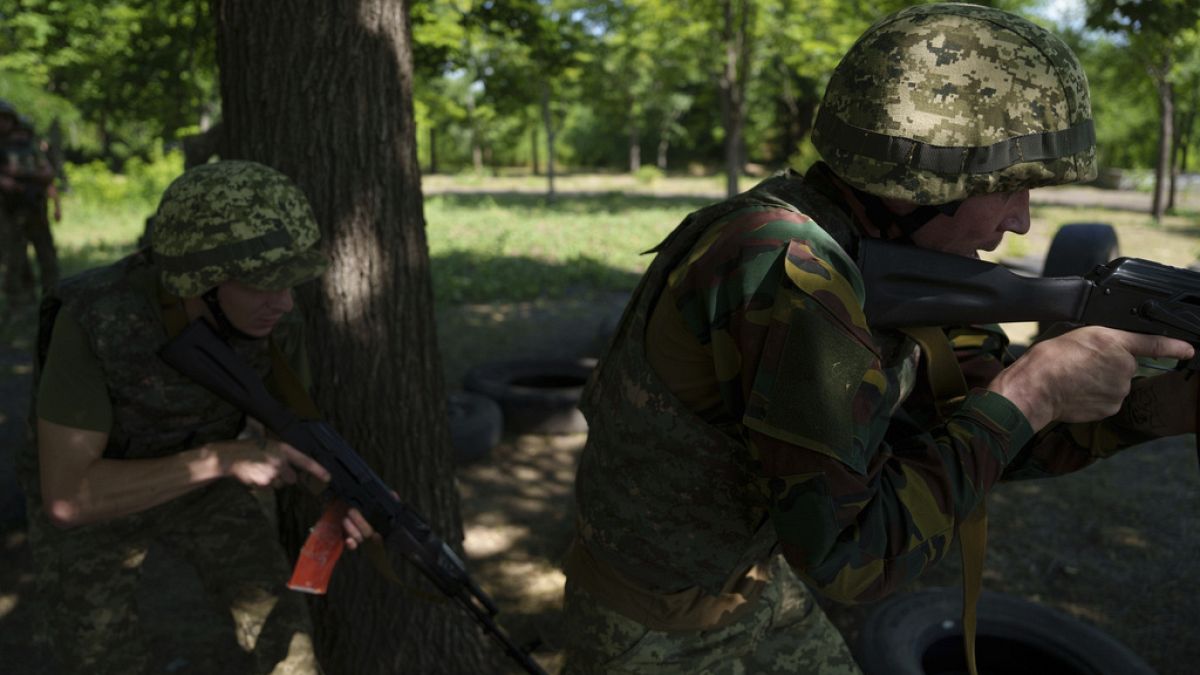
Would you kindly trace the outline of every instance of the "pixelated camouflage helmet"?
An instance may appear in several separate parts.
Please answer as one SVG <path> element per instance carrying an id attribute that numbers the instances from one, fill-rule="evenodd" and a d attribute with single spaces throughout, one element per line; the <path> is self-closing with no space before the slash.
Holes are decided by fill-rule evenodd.
<path id="1" fill-rule="evenodd" d="M 866 193 L 929 205 L 944 204 L 979 194 L 1010 191 L 1088 180 L 1096 175 L 1095 140 L 1087 81 L 1082 68 L 1071 50 L 1056 36 L 1024 19 L 1001 10 L 957 3 L 917 5 L 882 19 L 865 32 L 842 59 L 829 83 L 813 129 L 813 143 L 825 162 L 844 180 Z"/>
<path id="2" fill-rule="evenodd" d="M 197 296 L 226 280 L 236 280 L 260 289 L 281 290 L 318 277 L 328 264 L 316 247 L 320 235 L 313 213 L 303 193 L 282 173 L 263 165 L 246 161 L 221 161 L 192 168 L 173 181 L 163 195 L 154 218 L 151 245 L 166 290 L 181 297 Z"/>

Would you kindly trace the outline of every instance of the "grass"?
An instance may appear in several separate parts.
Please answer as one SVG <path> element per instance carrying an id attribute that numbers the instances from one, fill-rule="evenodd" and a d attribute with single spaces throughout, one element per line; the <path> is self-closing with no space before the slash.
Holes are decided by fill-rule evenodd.
<path id="1" fill-rule="evenodd" d="M 425 206 L 436 302 L 443 305 L 572 297 L 584 292 L 630 290 L 651 258 L 640 254 L 655 245 L 689 212 L 719 197 L 722 187 L 713 177 L 665 177 L 645 185 L 629 175 L 587 175 L 561 176 L 558 197 L 551 202 L 544 196 L 544 177 L 504 177 L 468 180 L 453 176 L 427 177 Z M 1118 228 L 1123 253 L 1185 267 L 1200 255 L 1200 221 L 1192 203 L 1155 225 L 1145 213 L 1112 208 L 1034 205 L 1032 229 L 1027 237 L 1008 237 L 996 257 L 1024 257 L 1044 254 L 1057 228 L 1067 222 L 1109 222 Z M 64 197 L 63 221 L 53 227 L 64 276 L 110 262 L 132 251 L 154 204 L 138 198 L 107 202 L 72 194 Z"/>
<path id="2" fill-rule="evenodd" d="M 657 244 L 687 212 L 706 203 L 703 198 L 660 198 L 610 193 L 566 198 L 548 202 L 543 196 L 512 193 L 500 195 L 445 194 L 428 197 L 425 204 L 435 297 L 439 303 L 473 303 L 567 297 L 580 290 L 631 290 L 650 258 L 639 254 Z"/>
<path id="3" fill-rule="evenodd" d="M 657 244 L 685 214 L 709 201 L 698 197 L 662 198 L 612 193 L 563 198 L 550 202 L 540 195 L 514 193 L 502 195 L 445 194 L 426 197 L 425 205 L 436 301 L 454 304 L 566 297 L 580 290 L 630 290 L 650 258 L 639 253 Z M 62 222 L 54 225 L 53 232 L 64 276 L 112 262 L 133 251 L 153 205 L 132 201 L 113 203 L 90 202 L 71 194 L 64 199 Z"/>

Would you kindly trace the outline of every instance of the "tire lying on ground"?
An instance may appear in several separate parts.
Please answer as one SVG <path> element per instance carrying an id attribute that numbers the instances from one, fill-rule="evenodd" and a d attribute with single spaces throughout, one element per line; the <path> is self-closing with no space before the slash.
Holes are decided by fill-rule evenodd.
<path id="1" fill-rule="evenodd" d="M 463 389 L 481 394 L 497 401 L 502 409 L 506 431 L 517 434 L 566 434 L 586 432 L 587 424 L 577 407 L 585 383 L 596 363 L 595 359 L 582 359 L 512 360 L 481 364 L 469 370 L 463 381 Z"/>
<path id="2" fill-rule="evenodd" d="M 1127 675 L 1152 675 L 1155 671 L 1132 651 L 1107 634 L 1064 613 L 1011 596 L 984 590 L 978 607 L 976 650 L 978 670 L 983 675 L 990 673 L 1052 673 L 1056 675 L 1100 675 L 1108 673 Z M 946 675 L 966 672 L 960 613 L 962 592 L 960 588 L 931 588 L 896 596 L 883 602 L 867 616 L 855 649 L 855 654 L 864 675 Z"/>
<path id="3" fill-rule="evenodd" d="M 494 400 L 476 393 L 459 391 L 448 394 L 447 407 L 452 446 L 458 463 L 463 464 L 480 459 L 499 443 L 503 427 L 503 416 L 500 407 Z"/>
<path id="4" fill-rule="evenodd" d="M 1062 226 L 1053 238 L 1044 263 L 1042 274 L 1045 277 L 1085 275 L 1097 265 L 1109 262 L 1121 254 L 1117 234 L 1112 225 L 1105 223 L 1070 223 Z"/>
<path id="5" fill-rule="evenodd" d="M 1098 265 L 1106 263 L 1120 256 L 1120 249 L 1117 234 L 1112 225 L 1105 223 L 1069 223 L 1061 226 L 1052 241 L 1046 256 L 1042 272 L 1042 277 L 1080 276 L 1088 274 Z M 1037 333 L 1042 334 L 1053 329 L 1057 333 L 1069 327 L 1068 323 L 1056 326 L 1040 322 Z"/>

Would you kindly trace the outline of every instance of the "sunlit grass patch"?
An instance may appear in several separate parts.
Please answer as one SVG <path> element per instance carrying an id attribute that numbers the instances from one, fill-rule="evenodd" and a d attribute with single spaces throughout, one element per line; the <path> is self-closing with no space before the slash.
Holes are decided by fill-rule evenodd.
<path id="1" fill-rule="evenodd" d="M 577 197 L 560 197 L 552 202 L 535 195 L 435 195 L 425 199 L 435 298 L 449 303 L 526 300 L 542 297 L 562 297 L 580 290 L 602 291 L 631 289 L 652 258 L 641 254 L 661 241 L 688 212 L 704 204 L 706 200 L 641 197 L 610 193 Z"/>

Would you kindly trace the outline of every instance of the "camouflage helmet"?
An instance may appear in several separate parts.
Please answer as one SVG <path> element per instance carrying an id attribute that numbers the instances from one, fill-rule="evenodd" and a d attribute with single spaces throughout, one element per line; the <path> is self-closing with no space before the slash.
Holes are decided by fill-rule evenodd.
<path id="1" fill-rule="evenodd" d="M 865 32 L 842 59 L 829 82 L 813 130 L 813 144 L 834 173 L 865 193 L 928 205 L 944 204 L 976 195 L 1088 180 L 1096 176 L 1095 141 L 1087 80 L 1078 60 L 1061 40 L 1044 29 L 1008 12 L 974 5 L 946 3 L 914 6 L 882 19 Z"/>
<path id="2" fill-rule="evenodd" d="M 154 257 L 160 266 L 164 289 L 181 297 L 197 296 L 225 281 L 236 280 L 260 289 L 281 290 L 315 278 L 323 272 L 328 262 L 315 247 L 320 235 L 313 213 L 303 193 L 282 173 L 263 165 L 246 161 L 221 161 L 192 168 L 173 181 L 163 195 L 155 215 L 151 241 Z"/>

